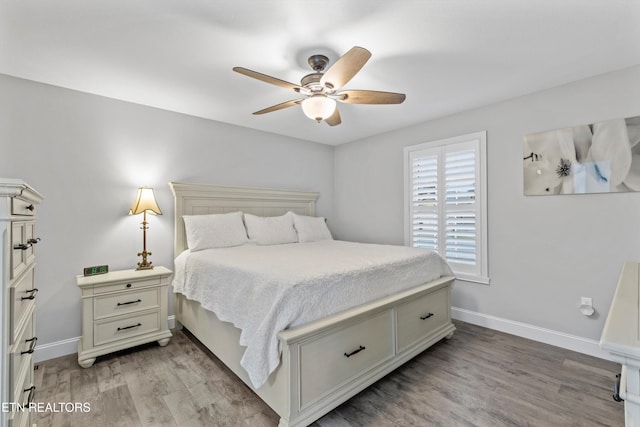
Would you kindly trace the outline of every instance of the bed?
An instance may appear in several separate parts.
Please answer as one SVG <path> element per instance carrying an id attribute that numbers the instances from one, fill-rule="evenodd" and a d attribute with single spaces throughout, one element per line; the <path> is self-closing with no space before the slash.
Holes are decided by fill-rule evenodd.
<path id="1" fill-rule="evenodd" d="M 183 326 L 205 345 L 279 415 L 281 427 L 308 425 L 362 390 L 443 338 L 450 338 L 455 330 L 450 317 L 450 289 L 455 277 L 447 275 L 423 282 L 411 283 L 398 291 L 312 321 L 302 317 L 285 329 L 274 334 L 277 341 L 278 359 L 277 367 L 256 385 L 256 375 L 251 376 L 240 363 L 249 347 L 240 345 L 242 331 L 231 323 L 222 321 L 211 311 L 206 309 L 182 288 L 184 284 L 178 286 L 183 293 L 176 293 L 174 309 L 177 327 Z M 291 212 L 301 215 L 314 216 L 318 193 L 314 192 L 244 187 L 237 187 L 171 182 L 170 186 L 175 197 L 175 240 L 174 253 L 177 259 L 188 248 L 183 215 L 219 214 L 239 211 L 263 217 L 273 217 Z M 334 243 L 298 244 L 306 250 L 334 251 Z M 247 248 L 235 249 L 261 257 L 260 248 Z M 382 279 L 392 282 L 410 280 L 392 275 Z M 292 250 L 290 245 L 280 250 Z"/>

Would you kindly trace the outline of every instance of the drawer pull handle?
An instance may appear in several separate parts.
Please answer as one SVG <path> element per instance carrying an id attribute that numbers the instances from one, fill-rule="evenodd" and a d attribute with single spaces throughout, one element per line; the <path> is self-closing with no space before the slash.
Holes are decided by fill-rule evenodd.
<path id="1" fill-rule="evenodd" d="M 27 243 L 32 244 L 36 244 L 42 239 L 40 238 L 31 238 L 27 240 Z"/>
<path id="2" fill-rule="evenodd" d="M 131 288 L 132 286 L 132 284 L 131 283 L 127 283 L 126 288 Z"/>
<path id="3" fill-rule="evenodd" d="M 13 249 L 16 250 L 24 250 L 22 251 L 29 249 L 32 245 L 32 243 L 27 243 L 29 244 L 20 243 L 22 244 L 18 244 L 14 245 Z"/>
<path id="4" fill-rule="evenodd" d="M 22 355 L 25 354 L 30 354 L 34 353 L 35 345 L 36 347 L 37 337 L 33 337 L 33 338 L 25 340 L 25 342 L 31 342 L 31 346 L 29 350 L 22 351 L 20 354 Z"/>
<path id="5" fill-rule="evenodd" d="M 31 293 L 31 295 L 26 297 L 21 297 L 21 301 L 26 300 L 34 300 L 38 292 L 38 288 L 33 288 L 33 289 L 25 291 L 25 293 Z"/>
<path id="6" fill-rule="evenodd" d="M 621 374 L 616 374 L 616 380 L 614 384 L 614 389 L 613 400 L 617 402 L 622 402 L 623 400 L 620 396 L 619 392 L 620 388 Z"/>
<path id="7" fill-rule="evenodd" d="M 117 303 L 117 306 L 129 305 L 130 304 L 140 303 L 141 301 L 141 299 L 138 299 L 134 301 L 130 301 L 123 303 Z"/>
<path id="8" fill-rule="evenodd" d="M 366 349 L 364 346 L 359 346 L 359 348 L 355 350 L 350 353 L 344 353 L 344 356 L 348 358 Z"/>
<path id="9" fill-rule="evenodd" d="M 35 208 L 33 204 L 29 204 L 31 205 L 26 206 L 26 209 L 30 211 L 33 211 Z"/>
<path id="10" fill-rule="evenodd" d="M 124 327 L 118 327 L 117 330 L 119 331 L 134 328 L 141 326 L 141 323 L 137 323 L 136 325 L 132 325 Z"/>
<path id="11" fill-rule="evenodd" d="M 421 320 L 425 320 L 435 315 L 432 313 L 428 313 L 427 315 L 423 316 L 420 317 Z"/>
<path id="12" fill-rule="evenodd" d="M 30 386 L 32 387 L 23 390 L 24 393 L 30 392 L 29 393 L 25 406 L 27 406 L 31 403 L 32 403 L 35 393 L 36 387 L 34 386 Z"/>

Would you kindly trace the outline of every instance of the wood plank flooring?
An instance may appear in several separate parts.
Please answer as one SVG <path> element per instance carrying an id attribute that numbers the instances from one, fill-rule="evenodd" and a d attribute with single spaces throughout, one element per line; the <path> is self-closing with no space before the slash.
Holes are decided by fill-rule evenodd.
<path id="1" fill-rule="evenodd" d="M 458 329 L 452 339 L 437 344 L 314 423 L 312 427 L 387 426 L 624 426 L 623 404 L 612 401 L 612 384 L 620 366 L 607 361 L 461 322 L 455 322 Z M 278 416 L 187 332 L 174 331 L 174 336 L 167 347 L 152 344 L 100 358 L 90 369 L 79 368 L 75 354 L 40 363 L 35 373 L 36 402 L 89 402 L 91 410 L 87 413 L 39 413 L 34 419 L 38 427 L 55 426 L 109 427 L 114 426 L 278 426 Z"/>

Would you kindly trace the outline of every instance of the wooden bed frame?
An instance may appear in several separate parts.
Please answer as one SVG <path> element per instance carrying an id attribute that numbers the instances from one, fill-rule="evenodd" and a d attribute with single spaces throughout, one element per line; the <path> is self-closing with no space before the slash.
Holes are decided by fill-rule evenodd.
<path id="1" fill-rule="evenodd" d="M 176 326 L 186 328 L 221 360 L 280 416 L 280 427 L 306 426 L 440 340 L 452 336 L 455 328 L 451 321 L 450 308 L 450 289 L 455 277 L 447 276 L 402 292 L 280 333 L 279 337 L 282 354 L 280 364 L 261 388 L 255 390 L 240 363 L 245 348 L 239 345 L 240 330 L 229 323 L 220 321 L 215 314 L 202 308 L 198 302 L 187 300 L 182 294 L 174 294 Z M 291 211 L 305 215 L 315 215 L 315 203 L 319 194 L 314 192 L 245 187 L 237 187 L 171 182 L 170 186 L 175 198 L 175 257 L 187 248 L 183 215 L 223 213 L 238 211 L 264 216 L 276 216 Z"/>

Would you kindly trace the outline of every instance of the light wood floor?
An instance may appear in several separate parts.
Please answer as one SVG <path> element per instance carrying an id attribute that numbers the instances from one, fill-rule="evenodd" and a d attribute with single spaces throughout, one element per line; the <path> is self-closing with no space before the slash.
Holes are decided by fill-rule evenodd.
<path id="1" fill-rule="evenodd" d="M 612 384 L 620 365 L 461 322 L 455 322 L 458 329 L 452 339 L 437 344 L 314 423 L 313 427 L 350 426 L 624 426 L 623 405 L 612 400 Z M 38 426 L 124 426 L 277 426 L 278 416 L 200 344 L 183 331 L 176 331 L 168 346 L 163 348 L 153 344 L 101 358 L 89 369 L 79 368 L 74 354 L 40 363 L 36 372 L 36 402 L 89 402 L 90 413 L 41 413 L 34 420 Z"/>

